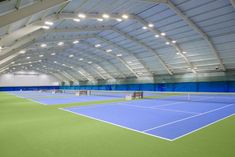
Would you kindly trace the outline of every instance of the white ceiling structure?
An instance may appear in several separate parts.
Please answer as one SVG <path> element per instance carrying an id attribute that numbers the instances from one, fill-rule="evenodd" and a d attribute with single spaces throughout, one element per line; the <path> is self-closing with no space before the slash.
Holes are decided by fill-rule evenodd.
<path id="1" fill-rule="evenodd" d="M 199 73 L 231 70 L 235 69 L 235 0 L 131 0 L 15 0 L 5 0 L 0 3 L 0 72 L 3 73 L 13 72 L 23 70 L 33 70 L 51 74 L 63 81 L 92 81 L 134 77 L 138 78 L 145 77 L 151 77 L 161 75 L 171 75 L 189 73 Z"/>

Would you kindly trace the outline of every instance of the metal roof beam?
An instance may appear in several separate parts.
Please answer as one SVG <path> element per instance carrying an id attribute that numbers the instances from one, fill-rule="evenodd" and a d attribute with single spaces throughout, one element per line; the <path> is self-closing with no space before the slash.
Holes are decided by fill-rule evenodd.
<path id="1" fill-rule="evenodd" d="M 7 14 L 0 16 L 0 22 L 1 20 L 0 27 L 1 28 L 5 26 L 18 21 L 24 18 L 28 17 L 41 11 L 44 10 L 51 8 L 55 6 L 60 5 L 64 3 L 68 2 L 68 0 L 42 0 L 44 1 L 39 1 L 29 6 L 23 8 L 16 11 L 11 12 Z"/>
<path id="2" fill-rule="evenodd" d="M 138 40 L 131 36 L 126 33 L 124 33 L 121 31 L 115 28 L 112 28 L 113 31 L 121 35 L 135 43 L 136 43 L 141 46 L 145 48 L 146 49 L 151 53 L 159 60 L 161 64 L 167 71 L 170 75 L 173 75 L 173 72 L 168 68 L 166 64 L 158 54 L 157 52 L 150 47 L 146 45 Z"/>
<path id="3" fill-rule="evenodd" d="M 200 26 L 198 26 L 191 20 L 178 8 L 169 0 L 168 0 L 167 5 L 170 8 L 180 17 L 194 30 L 199 33 L 208 44 L 209 46 L 212 50 L 212 51 L 215 55 L 217 59 L 218 60 L 222 70 L 224 71 L 226 70 L 221 58 L 220 57 L 220 56 L 213 42 L 205 32 L 203 32 L 203 30 L 198 27 Z"/>
<path id="4" fill-rule="evenodd" d="M 51 31 L 54 32 L 77 32 L 90 31 L 94 31 L 98 30 L 100 31 L 111 30 L 119 34 L 136 43 L 140 45 L 145 48 L 151 53 L 159 60 L 161 64 L 167 71 L 170 75 L 173 75 L 173 72 L 168 68 L 166 64 L 163 60 L 158 54 L 156 51 L 157 50 L 154 50 L 148 46 L 134 38 L 134 37 L 129 36 L 128 34 L 124 33 L 121 31 L 117 29 L 110 27 L 90 27 L 82 29 L 77 28 L 73 29 L 55 29 Z M 99 38 L 98 36 L 94 36 L 94 37 Z M 149 69 L 146 66 L 144 67 L 147 69 Z M 151 73 L 149 70 L 148 71 Z M 127 51 L 126 49 L 125 51 Z M 120 50 L 120 47 L 119 48 Z"/>
<path id="5" fill-rule="evenodd" d="M 172 44 L 172 46 L 176 49 L 177 53 L 179 53 L 190 67 L 191 68 L 193 73 L 196 73 L 196 70 L 194 70 L 194 66 L 189 60 L 183 53 L 183 49 L 177 44 Z M 132 18 L 136 20 L 143 25 L 146 26 L 148 25 L 148 22 L 147 22 L 142 18 L 141 17 L 136 15 L 132 15 Z M 158 29 L 154 28 L 148 28 L 148 30 L 155 34 L 156 34 L 160 35 L 161 33 Z M 163 39 L 168 42 L 171 43 L 172 40 L 170 38 L 166 36 L 162 36 Z"/>
<path id="6" fill-rule="evenodd" d="M 118 49 L 123 52 L 128 54 L 130 51 L 121 46 L 118 45 L 109 40 L 97 35 L 96 38 L 106 43 L 107 43 L 112 46 Z M 132 55 L 132 57 L 136 58 L 136 59 L 144 68 L 151 76 L 152 74 L 152 73 L 149 69 L 146 64 L 143 63 L 140 59 L 133 55 L 133 53 L 131 53 Z"/>

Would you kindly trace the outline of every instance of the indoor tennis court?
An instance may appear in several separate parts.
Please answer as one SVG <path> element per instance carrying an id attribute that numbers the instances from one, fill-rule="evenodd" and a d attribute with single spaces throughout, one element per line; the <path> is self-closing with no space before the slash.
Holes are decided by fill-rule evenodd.
<path id="1" fill-rule="evenodd" d="M 212 157 L 231 157 L 235 155 L 235 52 L 235 0 L 0 0 L 0 157 L 146 157 Z"/>

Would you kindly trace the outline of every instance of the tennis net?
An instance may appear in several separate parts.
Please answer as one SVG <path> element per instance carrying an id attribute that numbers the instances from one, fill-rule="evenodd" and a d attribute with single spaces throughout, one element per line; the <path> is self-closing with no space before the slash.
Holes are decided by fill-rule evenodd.
<path id="1" fill-rule="evenodd" d="M 191 92 L 146 92 L 145 90 L 144 94 L 144 98 L 147 99 L 155 99 L 171 101 L 185 101 L 198 102 L 217 103 L 235 104 L 235 93 L 213 93 Z"/>

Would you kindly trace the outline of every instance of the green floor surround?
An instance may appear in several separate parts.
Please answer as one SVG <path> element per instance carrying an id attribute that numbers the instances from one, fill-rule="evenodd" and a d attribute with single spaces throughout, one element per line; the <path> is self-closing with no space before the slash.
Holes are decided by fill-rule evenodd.
<path id="1" fill-rule="evenodd" d="M 235 156 L 235 115 L 229 118 L 182 138 L 172 142 L 156 138 L 108 124 L 63 111 L 58 109 L 59 107 L 85 105 L 90 105 L 98 103 L 106 103 L 104 102 L 97 102 L 76 104 L 46 106 L 38 104 L 29 100 L 18 98 L 7 93 L 0 93 L 0 157 L 230 157 Z"/>

